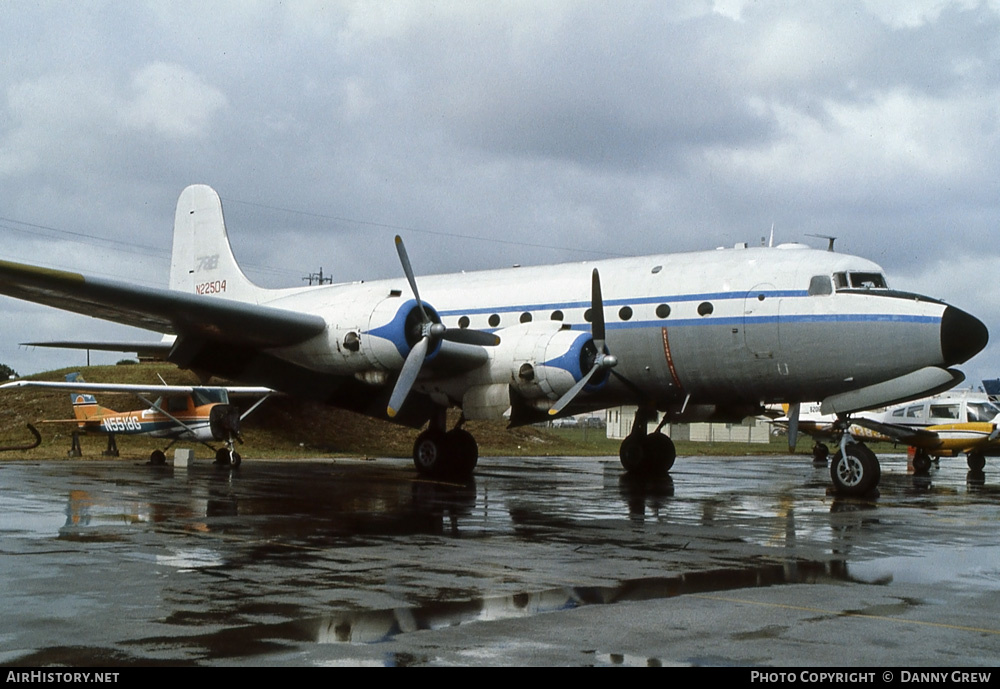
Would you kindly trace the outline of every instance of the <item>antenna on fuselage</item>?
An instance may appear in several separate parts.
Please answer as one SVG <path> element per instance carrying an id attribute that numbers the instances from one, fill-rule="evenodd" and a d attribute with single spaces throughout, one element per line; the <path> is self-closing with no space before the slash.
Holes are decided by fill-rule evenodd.
<path id="1" fill-rule="evenodd" d="M 834 244 L 837 237 L 833 236 L 816 234 L 808 234 L 805 236 L 809 236 L 828 240 L 828 246 L 827 251 L 834 252 Z"/>

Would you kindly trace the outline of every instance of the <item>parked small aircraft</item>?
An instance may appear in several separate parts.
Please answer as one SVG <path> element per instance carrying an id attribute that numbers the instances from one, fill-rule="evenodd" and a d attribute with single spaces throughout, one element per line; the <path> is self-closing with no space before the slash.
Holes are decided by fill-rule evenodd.
<path id="1" fill-rule="evenodd" d="M 764 404 L 822 400 L 823 411 L 842 415 L 938 393 L 959 383 L 965 375 L 951 368 L 980 352 L 989 340 L 985 325 L 966 312 L 931 298 L 889 290 L 882 268 L 868 260 L 796 244 L 614 259 L 602 261 L 430 276 L 417 281 L 400 237 L 395 240 L 404 278 L 267 290 L 245 278 L 229 245 L 220 198 L 209 186 L 193 185 L 182 191 L 176 207 L 169 289 L 157 289 L 22 264 L 0 262 L 0 293 L 165 334 L 171 338 L 148 346 L 181 367 L 324 402 L 415 428 L 427 426 L 414 443 L 413 460 L 423 475 L 468 474 L 476 466 L 479 446 L 463 425 L 466 419 L 508 419 L 515 426 L 627 404 L 640 406 L 634 426 L 620 447 L 620 460 L 628 472 L 668 471 L 677 455 L 672 441 L 660 431 L 667 421 L 736 420 L 761 413 Z M 845 433 L 831 474 L 837 490 L 861 495 L 876 487 L 881 473 L 876 456 Z M 458 425 L 447 429 L 447 408 L 461 409 Z"/>
<path id="2" fill-rule="evenodd" d="M 915 400 L 882 410 L 865 412 L 853 417 L 848 432 L 857 440 L 902 444 L 913 448 L 913 468 L 919 472 L 929 469 L 933 458 L 966 454 L 969 468 L 979 472 L 985 467 L 985 457 L 1000 454 L 1000 408 L 991 402 L 987 394 L 968 390 L 959 390 L 928 398 Z M 814 438 L 813 456 L 816 461 L 824 461 L 828 454 L 827 442 L 838 442 L 837 415 L 822 415 L 819 404 L 803 405 L 798 420 L 798 430 Z M 776 425 L 789 428 L 788 416 L 772 421 Z"/>
<path id="3" fill-rule="evenodd" d="M 67 375 L 66 382 L 20 380 L 0 385 L 0 389 L 29 387 L 53 390 L 69 390 L 76 423 L 79 429 L 92 433 L 108 434 L 111 439 L 116 435 L 143 435 L 171 439 L 166 448 L 153 451 L 150 457 L 151 464 L 164 464 L 167 451 L 177 440 L 193 440 L 204 444 L 215 452 L 216 462 L 233 466 L 240 466 L 241 456 L 234 448 L 235 441 L 242 442 L 240 422 L 275 391 L 264 387 L 216 386 L 101 384 L 84 382 L 77 373 Z M 132 393 L 149 406 L 140 410 L 118 411 L 99 405 L 93 393 Z M 262 397 L 242 414 L 229 400 L 230 395 L 246 395 Z M 208 444 L 212 440 L 224 442 L 225 446 L 217 449 Z"/>

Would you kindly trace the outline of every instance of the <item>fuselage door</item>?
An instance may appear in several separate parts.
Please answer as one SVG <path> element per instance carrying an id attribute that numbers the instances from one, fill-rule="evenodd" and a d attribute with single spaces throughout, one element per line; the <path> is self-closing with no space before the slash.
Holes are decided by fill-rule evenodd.
<path id="1" fill-rule="evenodd" d="M 779 349 L 779 322 L 780 300 L 775 294 L 775 285 L 768 283 L 762 283 L 753 287 L 746 295 L 744 302 L 744 335 L 747 348 L 758 359 L 772 359 L 777 356 Z"/>

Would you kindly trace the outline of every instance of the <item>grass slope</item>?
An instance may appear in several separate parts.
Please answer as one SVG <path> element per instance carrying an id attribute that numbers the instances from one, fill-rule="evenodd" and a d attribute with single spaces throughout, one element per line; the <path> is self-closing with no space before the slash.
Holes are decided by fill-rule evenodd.
<path id="1" fill-rule="evenodd" d="M 418 431 L 316 403 L 285 397 L 270 398 L 243 422 L 244 445 L 237 448 L 245 458 L 350 457 L 409 457 Z M 46 423 L 42 421 L 72 419 L 69 393 L 25 388 L 0 392 L 0 447 L 23 445 L 33 440 L 25 424 L 33 424 L 42 434 L 42 444 L 33 450 L 1 452 L 0 459 L 52 459 L 67 458 L 75 423 Z M 468 422 L 465 427 L 476 436 L 482 456 L 617 456 L 619 441 L 607 439 L 601 429 L 553 429 L 530 426 L 507 430 L 505 422 Z M 163 380 L 171 384 L 198 384 L 197 377 L 170 364 L 140 364 L 63 369 L 25 377 L 29 379 L 59 381 L 68 373 L 79 371 L 88 382 L 146 384 Z M 780 451 L 777 447 L 736 444 L 678 443 L 678 454 L 762 454 Z M 117 442 L 122 459 L 146 459 L 152 450 L 165 446 L 161 440 L 140 436 L 118 436 Z M 98 395 L 100 404 L 121 411 L 143 408 L 143 404 L 132 395 Z M 82 435 L 83 459 L 99 458 L 107 443 L 105 435 Z M 197 459 L 213 456 L 205 446 L 184 442 L 177 446 L 193 448 Z M 449 424 L 457 422 L 456 412 Z"/>

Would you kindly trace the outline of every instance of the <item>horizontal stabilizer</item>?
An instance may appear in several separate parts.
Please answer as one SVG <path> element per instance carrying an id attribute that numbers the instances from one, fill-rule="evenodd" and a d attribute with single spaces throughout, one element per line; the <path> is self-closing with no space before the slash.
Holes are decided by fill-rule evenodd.
<path id="1" fill-rule="evenodd" d="M 72 349 L 130 353 L 135 353 L 139 358 L 158 359 L 165 359 L 173 346 L 173 341 L 144 342 L 116 341 L 49 341 L 45 342 L 29 342 L 21 343 L 22 346 Z"/>

